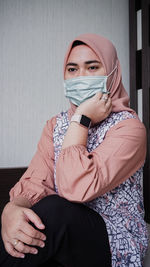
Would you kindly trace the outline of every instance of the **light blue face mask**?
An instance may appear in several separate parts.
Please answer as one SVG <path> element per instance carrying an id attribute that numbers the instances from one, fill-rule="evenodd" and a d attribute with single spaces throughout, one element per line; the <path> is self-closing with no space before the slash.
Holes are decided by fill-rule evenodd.
<path id="1" fill-rule="evenodd" d="M 111 73 L 107 76 L 80 76 L 75 78 L 69 79 L 64 81 L 65 95 L 71 102 L 77 106 L 79 106 L 81 103 L 95 95 L 97 92 L 108 93 L 110 92 L 107 90 L 107 80 L 110 75 L 115 71 L 116 67 L 115 67 Z M 112 87 L 110 85 L 110 87 L 109 89 Z"/>

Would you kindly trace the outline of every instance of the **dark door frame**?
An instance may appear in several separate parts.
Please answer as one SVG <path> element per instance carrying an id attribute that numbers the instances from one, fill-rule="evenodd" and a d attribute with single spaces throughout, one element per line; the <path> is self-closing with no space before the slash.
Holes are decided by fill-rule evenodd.
<path id="1" fill-rule="evenodd" d="M 145 214 L 145 218 L 146 222 L 150 223 L 150 0 L 129 0 L 129 25 L 130 47 L 130 101 L 131 106 L 134 110 L 138 111 L 138 90 L 142 88 L 142 106 L 143 122 L 146 128 L 147 132 L 147 155 L 144 168 L 143 184 L 144 198 Z M 137 50 L 137 11 L 141 9 L 142 33 L 142 48 L 139 50 Z"/>

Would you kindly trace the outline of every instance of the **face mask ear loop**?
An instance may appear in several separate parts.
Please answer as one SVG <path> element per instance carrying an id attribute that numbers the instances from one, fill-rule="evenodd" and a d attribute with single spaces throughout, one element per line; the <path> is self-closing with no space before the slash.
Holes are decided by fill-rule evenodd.
<path id="1" fill-rule="evenodd" d="M 109 87 L 108 91 L 110 94 L 110 90 L 114 81 L 114 76 Z M 115 67 L 107 77 L 108 80 L 108 77 L 112 75 L 112 74 L 117 68 L 117 66 L 115 66 Z"/>
<path id="2" fill-rule="evenodd" d="M 107 79 L 110 75 L 111 76 L 112 73 L 116 70 L 117 66 L 118 65 L 116 65 L 109 75 L 108 74 Z"/>

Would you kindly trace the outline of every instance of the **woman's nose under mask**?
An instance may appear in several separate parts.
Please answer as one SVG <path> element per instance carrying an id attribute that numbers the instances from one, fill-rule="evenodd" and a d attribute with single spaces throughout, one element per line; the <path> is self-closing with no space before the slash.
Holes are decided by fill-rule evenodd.
<path id="1" fill-rule="evenodd" d="M 107 93 L 109 93 L 110 87 L 108 91 L 107 88 L 107 80 L 110 75 L 114 72 L 117 67 L 115 67 L 111 73 L 107 76 L 80 76 L 75 78 L 69 79 L 64 81 L 64 89 L 65 95 L 71 102 L 77 106 L 78 106 L 85 101 L 93 96 L 98 92 Z"/>

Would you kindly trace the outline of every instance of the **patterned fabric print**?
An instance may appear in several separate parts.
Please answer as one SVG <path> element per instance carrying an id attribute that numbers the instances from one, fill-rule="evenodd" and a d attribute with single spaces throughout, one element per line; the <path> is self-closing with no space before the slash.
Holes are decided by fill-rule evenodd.
<path id="1" fill-rule="evenodd" d="M 68 119 L 67 112 L 62 112 L 57 116 L 57 120 L 56 125 L 54 129 L 53 137 L 54 149 L 54 180 L 55 190 L 57 194 L 58 192 L 58 191 L 56 183 L 56 164 L 59 154 L 61 150 L 62 145 L 64 138 L 65 135 L 69 125 L 69 121 Z"/>
<path id="2" fill-rule="evenodd" d="M 107 228 L 112 255 L 112 267 L 120 266 L 129 266 L 138 267 L 142 266 L 142 262 L 146 251 L 148 239 L 146 225 L 143 218 L 144 216 L 144 212 L 142 192 L 141 182 L 142 172 L 142 167 L 136 173 L 123 183 L 117 187 L 113 190 L 94 200 L 90 202 L 86 203 L 86 205 L 98 212 L 102 216 L 105 221 Z"/>
<path id="3" fill-rule="evenodd" d="M 112 256 L 112 267 L 143 267 L 142 263 L 148 243 L 148 236 L 145 222 L 143 218 L 144 214 L 142 190 L 142 167 L 132 176 L 119 186 L 104 195 L 84 204 L 99 213 L 105 221 L 108 233 Z M 88 152 L 90 152 L 100 145 L 109 129 L 121 121 L 126 119 L 133 118 L 132 114 L 126 111 L 116 113 L 112 113 L 99 125 L 93 128 L 89 129 L 87 147 Z M 54 138 L 55 164 L 59 155 L 65 134 L 69 125 L 69 122 L 67 112 L 63 112 L 58 115 L 53 138 Z M 56 183 L 56 169 L 54 175 L 55 189 L 58 194 Z"/>

